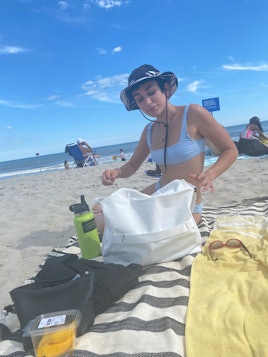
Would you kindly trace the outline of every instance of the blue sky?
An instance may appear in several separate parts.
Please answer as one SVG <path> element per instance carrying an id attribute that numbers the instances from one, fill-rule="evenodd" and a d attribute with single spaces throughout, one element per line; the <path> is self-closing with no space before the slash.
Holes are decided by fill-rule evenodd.
<path id="1" fill-rule="evenodd" d="M 146 121 L 138 111 L 127 112 L 119 98 L 119 93 L 127 84 L 127 77 L 133 69 L 145 63 L 152 64 L 161 71 L 173 71 L 179 78 L 179 88 L 172 98 L 173 103 L 179 105 L 190 103 L 202 104 L 202 99 L 219 97 L 221 110 L 214 113 L 215 118 L 225 126 L 246 123 L 251 116 L 256 115 L 263 120 L 268 120 L 268 0 L 69 0 L 64 1 L 50 0 L 0 0 L 0 161 L 34 156 L 37 151 L 40 155 L 63 152 L 66 144 L 82 137 L 95 147 L 138 140 Z"/>

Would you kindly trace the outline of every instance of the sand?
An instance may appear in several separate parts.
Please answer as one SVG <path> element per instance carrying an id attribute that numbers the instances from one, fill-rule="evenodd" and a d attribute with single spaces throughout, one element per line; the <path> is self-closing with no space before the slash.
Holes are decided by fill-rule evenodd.
<path id="1" fill-rule="evenodd" d="M 9 293 L 12 289 L 21 285 L 38 271 L 38 267 L 45 259 L 47 254 L 55 247 L 64 247 L 70 237 L 74 235 L 73 218 L 73 213 L 69 211 L 69 206 L 74 203 L 79 203 L 80 195 L 84 194 L 87 202 L 92 207 L 95 199 L 99 197 L 105 197 L 121 187 L 127 187 L 140 190 L 156 180 L 146 175 L 143 170 L 155 168 L 152 163 L 146 162 L 135 175 L 127 179 L 119 179 L 115 185 L 106 187 L 101 184 L 101 174 L 106 166 L 87 167 L 76 169 L 64 170 L 34 175 L 16 177 L 0 181 L 1 206 L 0 211 L 0 242 L 1 246 L 0 255 L 0 309 L 12 302 Z M 208 192 L 203 195 L 204 205 L 217 206 L 232 203 L 239 203 L 244 199 L 261 197 L 267 195 L 268 167 L 268 158 L 251 158 L 247 160 L 236 160 L 232 167 L 214 182 L 216 190 L 214 194 Z M 121 166 L 119 162 L 113 164 L 114 167 Z"/>

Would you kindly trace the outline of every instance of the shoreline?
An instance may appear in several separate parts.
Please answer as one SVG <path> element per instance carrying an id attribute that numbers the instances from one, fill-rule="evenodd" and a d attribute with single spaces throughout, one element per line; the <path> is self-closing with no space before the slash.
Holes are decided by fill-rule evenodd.
<path id="1" fill-rule="evenodd" d="M 45 166 L 30 168 L 18 169 L 13 171 L 9 171 L 5 172 L 0 170 L 0 182 L 4 180 L 8 180 L 12 178 L 22 177 L 25 176 L 38 175 L 47 173 L 51 173 L 65 170 L 64 165 L 56 163 L 58 164 Z M 108 166 L 111 167 L 115 164 L 118 165 L 122 164 L 122 160 L 110 160 L 106 160 L 98 163 L 97 167 L 102 167 L 104 168 Z M 217 156 L 213 155 L 205 155 L 205 160 L 204 164 L 206 168 L 207 167 L 213 164 L 217 160 Z M 257 157 L 248 156 L 246 155 L 240 154 L 236 160 L 248 160 L 256 158 L 263 158 L 268 157 L 268 155 L 261 156 Z M 71 170 L 76 169 L 75 163 L 71 160 L 69 164 Z M 131 155 L 127 154 L 126 156 L 128 161 Z M 151 169 L 155 166 L 154 163 L 150 162 L 153 166 Z M 92 168 L 95 166 L 89 166 Z"/>
<path id="2" fill-rule="evenodd" d="M 65 246 L 69 239 L 74 234 L 73 213 L 69 211 L 69 205 L 80 202 L 80 195 L 84 194 L 87 202 L 90 207 L 94 204 L 94 200 L 99 197 L 105 197 L 121 187 L 127 187 L 140 190 L 158 179 L 147 176 L 143 170 L 154 169 L 154 164 L 145 162 L 134 175 L 126 179 L 118 179 L 114 186 L 103 186 L 100 179 L 102 171 L 107 167 L 118 167 L 124 163 L 116 162 L 111 165 L 105 165 L 86 167 L 80 169 L 60 170 L 32 175 L 25 175 L 14 177 L 4 180 L 0 180 L 0 192 L 2 203 L 0 210 L 0 240 L 2 248 L 0 254 L 0 282 L 1 286 L 0 299 L 1 309 L 12 302 L 8 291 L 21 285 L 38 271 L 38 266 L 43 263 L 47 255 L 53 248 Z M 238 203 L 246 199 L 267 196 L 266 190 L 268 175 L 268 158 L 259 158 L 253 157 L 247 160 L 237 160 L 227 171 L 214 181 L 215 193 L 207 192 L 203 194 L 203 200 L 204 206 L 218 206 Z"/>

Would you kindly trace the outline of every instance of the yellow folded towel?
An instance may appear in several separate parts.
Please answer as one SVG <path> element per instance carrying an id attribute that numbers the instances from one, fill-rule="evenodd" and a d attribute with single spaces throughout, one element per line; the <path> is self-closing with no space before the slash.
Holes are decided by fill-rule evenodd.
<path id="1" fill-rule="evenodd" d="M 192 268 L 190 286 L 190 295 L 187 312 L 185 337 L 186 341 L 186 357 L 245 357 L 249 356 L 260 357 L 268 356 L 268 219 L 261 217 L 252 217 L 248 218 L 237 216 L 220 217 L 216 222 L 209 238 L 201 253 L 195 258 Z M 236 248 L 224 247 L 210 251 L 208 248 L 210 243 L 215 240 L 225 242 L 231 238 L 240 239 L 252 255 L 252 259 L 242 247 Z"/>

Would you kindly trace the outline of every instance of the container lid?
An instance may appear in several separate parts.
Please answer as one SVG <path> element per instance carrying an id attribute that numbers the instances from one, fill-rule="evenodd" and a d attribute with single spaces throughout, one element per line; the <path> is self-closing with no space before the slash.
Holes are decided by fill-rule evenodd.
<path id="1" fill-rule="evenodd" d="M 74 212 L 75 214 L 80 213 L 89 212 L 90 210 L 88 205 L 85 200 L 84 195 L 81 195 L 81 203 L 74 204 L 70 206 L 69 207 L 70 211 Z"/>
<path id="2" fill-rule="evenodd" d="M 75 322 L 77 328 L 81 320 L 81 314 L 79 310 L 72 309 L 74 310 L 67 310 L 50 313 L 43 314 L 36 317 L 32 322 L 30 328 L 30 335 L 36 335 L 43 334 L 45 329 L 48 331 L 52 332 L 59 329 L 64 328 L 68 328 L 68 324 L 69 325 Z"/>

